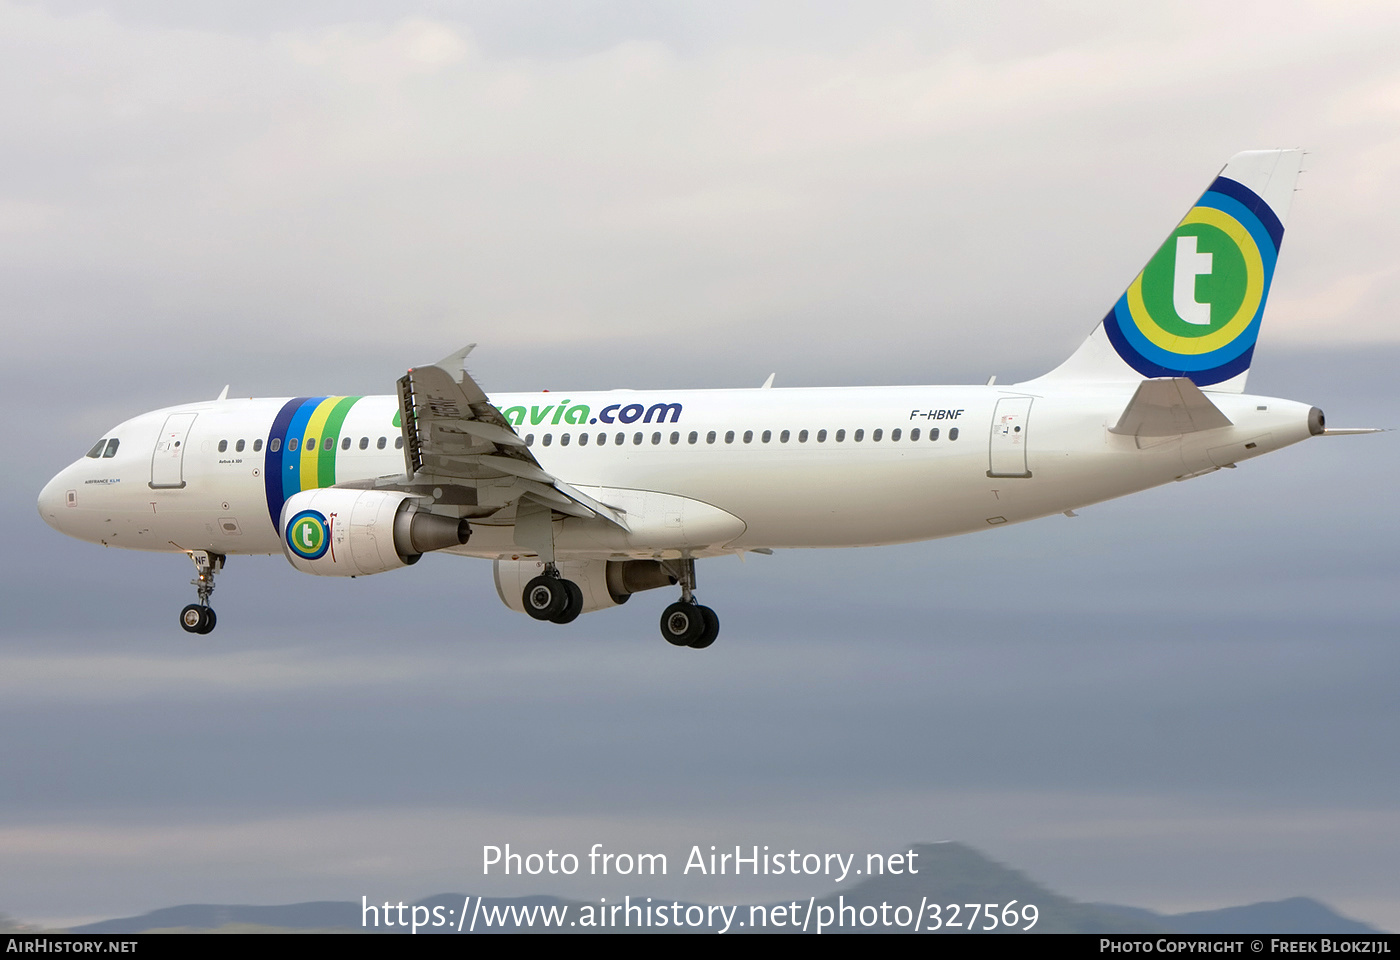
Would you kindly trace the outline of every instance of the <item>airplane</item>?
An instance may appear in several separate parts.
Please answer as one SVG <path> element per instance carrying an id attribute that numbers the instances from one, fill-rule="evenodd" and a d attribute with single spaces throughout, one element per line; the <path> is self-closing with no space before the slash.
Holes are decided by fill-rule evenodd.
<path id="1" fill-rule="evenodd" d="M 628 601 L 633 593 L 670 586 L 681 593 L 661 614 L 660 632 L 673 646 L 709 647 L 719 634 L 719 616 L 696 600 L 696 559 L 781 549 L 883 545 L 965 534 L 1055 514 L 1224 468 L 1315 436 L 1377 432 L 1326 427 L 1322 410 L 1304 403 L 1243 393 L 1304 152 L 1293 149 L 1244 152 L 1232 158 L 1079 348 L 1064 363 L 1040 377 L 1014 384 L 778 389 L 738 389 L 497 394 L 489 397 L 462 367 L 471 346 L 402 376 L 395 395 L 229 400 L 227 386 L 216 400 L 159 409 L 120 423 L 44 487 L 37 504 L 45 522 L 67 535 L 113 547 L 186 553 L 194 563 L 197 600 L 179 613 L 185 631 L 207 635 L 217 624 L 209 599 L 228 555 L 282 553 L 294 568 L 312 575 L 357 577 L 407 567 L 429 551 L 491 559 L 498 596 L 511 609 L 557 625 Z"/>

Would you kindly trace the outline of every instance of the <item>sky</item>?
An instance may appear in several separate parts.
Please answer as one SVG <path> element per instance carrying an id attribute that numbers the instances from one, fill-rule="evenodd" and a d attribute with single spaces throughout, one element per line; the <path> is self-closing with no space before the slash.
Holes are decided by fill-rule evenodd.
<path id="1" fill-rule="evenodd" d="M 1183 911 L 1307 894 L 1391 931 L 1400 930 L 1400 773 L 1397 762 L 1396 434 L 1317 439 L 1228 471 L 986 535 L 893 547 L 703 561 L 699 594 L 722 618 L 721 639 L 705 653 L 671 650 L 656 634 L 660 592 L 555 629 L 506 610 L 483 561 L 434 556 L 408 570 L 333 584 L 296 574 L 279 557 L 231 558 L 217 585 L 218 631 L 194 640 L 175 625 L 192 572 L 184 556 L 106 551 L 50 531 L 34 510 L 39 488 L 116 422 L 160 406 L 214 397 L 389 393 L 404 369 L 477 341 L 470 369 L 486 390 L 756 386 L 776 370 L 778 386 L 1016 381 L 1051 369 L 1086 335 L 1228 157 L 1244 148 L 1308 148 L 1248 389 L 1322 406 L 1332 425 L 1399 427 L 1396 210 L 1400 200 L 1400 12 L 1385 2 L 928 4 L 734 3 L 134 3 L 0 1 L 0 307 L 4 333 L 0 602 L 0 913 L 70 923 L 184 903 L 407 899 L 443 891 L 607 896 L 627 892 L 741 903 L 832 890 L 825 878 L 482 877 L 482 847 L 686 853 L 694 843 L 866 853 L 942 838 L 964 841 L 1072 897 Z"/>

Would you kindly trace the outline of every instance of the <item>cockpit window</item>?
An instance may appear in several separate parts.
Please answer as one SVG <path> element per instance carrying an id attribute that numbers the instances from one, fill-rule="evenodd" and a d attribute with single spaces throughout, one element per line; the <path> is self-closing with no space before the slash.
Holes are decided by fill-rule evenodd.
<path id="1" fill-rule="evenodd" d="M 107 441 L 105 452 L 103 454 L 103 458 L 111 458 L 116 455 L 119 445 L 119 440 L 116 438 L 112 438 Z"/>
<path id="2" fill-rule="evenodd" d="M 93 448 L 91 448 L 85 456 L 89 458 L 97 458 L 101 456 L 107 442 L 106 437 L 96 443 Z"/>

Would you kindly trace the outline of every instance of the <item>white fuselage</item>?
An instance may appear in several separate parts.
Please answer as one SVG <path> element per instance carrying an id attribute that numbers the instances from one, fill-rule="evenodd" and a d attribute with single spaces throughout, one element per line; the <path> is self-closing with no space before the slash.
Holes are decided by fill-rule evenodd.
<path id="1" fill-rule="evenodd" d="M 1152 441 L 1110 433 L 1138 384 L 1034 384 L 1025 386 L 951 386 L 510 394 L 491 397 L 547 472 L 604 503 L 625 510 L 638 535 L 625 542 L 598 538 L 598 521 L 556 520 L 556 545 L 561 557 L 661 556 L 671 545 L 647 542 L 646 532 L 689 523 L 715 532 L 694 557 L 754 549 L 877 545 L 945 537 L 1040 517 L 1137 491 L 1275 450 L 1310 436 L 1307 404 L 1228 393 L 1210 396 L 1233 425 Z M 113 546 L 150 550 L 247 554 L 281 553 L 278 516 L 286 496 L 302 490 L 405 473 L 395 397 L 218 400 L 158 410 L 124 422 L 106 435 L 120 441 L 112 456 L 83 457 L 57 475 L 39 497 L 45 521 L 68 535 Z M 510 525 L 473 519 L 472 540 L 452 552 L 494 558 L 520 553 Z"/>

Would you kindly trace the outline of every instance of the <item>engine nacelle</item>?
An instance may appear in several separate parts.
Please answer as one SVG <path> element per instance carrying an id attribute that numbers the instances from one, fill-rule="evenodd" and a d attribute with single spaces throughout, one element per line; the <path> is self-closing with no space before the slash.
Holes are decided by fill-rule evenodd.
<path id="1" fill-rule="evenodd" d="M 418 508 L 414 497 L 399 492 L 328 488 L 299 492 L 285 502 L 280 520 L 284 553 L 291 564 L 301 572 L 324 576 L 358 576 L 388 571 L 415 563 L 423 553 L 465 543 L 470 535 L 467 520 L 436 515 Z"/>
<path id="2" fill-rule="evenodd" d="M 584 602 L 583 613 L 624 604 L 632 593 L 674 584 L 676 579 L 665 572 L 658 560 L 568 560 L 557 563 L 561 576 L 576 583 L 582 591 Z M 495 583 L 502 602 L 514 611 L 524 613 L 523 594 L 526 584 L 544 571 L 544 563 L 536 559 L 508 560 L 497 559 L 494 564 Z"/>

